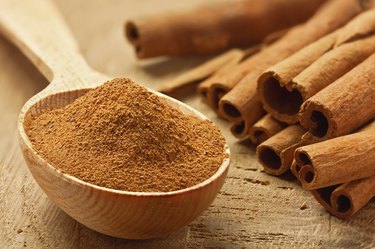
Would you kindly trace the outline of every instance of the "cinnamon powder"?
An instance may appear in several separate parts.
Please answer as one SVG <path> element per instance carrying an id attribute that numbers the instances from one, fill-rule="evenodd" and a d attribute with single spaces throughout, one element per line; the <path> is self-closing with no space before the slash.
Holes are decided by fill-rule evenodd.
<path id="1" fill-rule="evenodd" d="M 100 186 L 120 190 L 147 192 L 161 192 L 178 190 L 195 185 L 212 176 L 218 169 L 226 156 L 224 152 L 225 141 L 220 132 L 212 122 L 207 120 L 201 120 L 196 117 L 184 114 L 171 106 L 162 102 L 159 97 L 142 87 L 137 85 L 128 79 L 115 79 L 90 91 L 67 106 L 47 112 L 33 118 L 27 130 L 28 135 L 35 150 L 53 166 L 65 173 L 76 177 L 86 182 Z"/>

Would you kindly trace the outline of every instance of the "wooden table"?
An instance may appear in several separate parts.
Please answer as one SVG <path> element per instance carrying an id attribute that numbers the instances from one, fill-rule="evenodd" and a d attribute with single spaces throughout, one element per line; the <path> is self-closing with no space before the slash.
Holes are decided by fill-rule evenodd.
<path id="1" fill-rule="evenodd" d="M 53 204 L 40 189 L 27 169 L 17 142 L 16 122 L 20 109 L 26 100 L 46 86 L 47 82 L 16 48 L 0 37 L 0 117 L 0 248 L 101 248 L 105 249 L 120 248 L 371 248 L 375 247 L 375 202 L 370 203 L 358 214 L 348 221 L 343 221 L 331 216 L 305 191 L 291 177 L 275 178 L 264 173 L 255 158 L 255 147 L 246 142 L 239 142 L 231 137 L 226 123 L 216 118 L 213 112 L 196 96 L 187 97 L 184 101 L 204 113 L 220 126 L 230 145 L 233 154 L 231 168 L 224 187 L 211 207 L 199 218 L 187 227 L 165 238 L 143 241 L 134 241 L 115 239 L 95 232 L 77 223 Z M 136 60 L 130 47 L 125 40 L 122 32 L 124 20 L 135 16 L 188 7 L 202 3 L 198 0 L 183 1 L 163 0 L 114 0 L 110 1 L 56 0 L 57 4 L 65 16 L 77 39 L 87 60 L 93 68 L 113 76 L 129 76 L 137 82 L 154 88 L 204 60 L 205 58 L 160 59 L 141 62 Z M 303 210 L 299 209 L 304 203 L 308 207 Z M 212 0 L 206 2 L 218 2 Z"/>

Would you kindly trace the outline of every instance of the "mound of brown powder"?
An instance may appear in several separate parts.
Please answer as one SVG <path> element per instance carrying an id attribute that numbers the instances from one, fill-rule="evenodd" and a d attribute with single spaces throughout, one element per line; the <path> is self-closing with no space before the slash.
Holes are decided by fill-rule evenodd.
<path id="1" fill-rule="evenodd" d="M 121 190 L 134 191 L 171 191 L 186 188 L 197 184 L 212 176 L 217 170 L 225 158 L 224 149 L 225 142 L 219 130 L 209 121 L 203 121 L 193 116 L 186 115 L 161 101 L 156 95 L 126 79 L 116 79 L 106 83 L 102 86 L 92 90 L 69 105 L 42 114 L 32 120 L 27 132 L 35 150 L 39 153 L 53 166 L 64 172 L 87 182 L 104 187 Z"/>

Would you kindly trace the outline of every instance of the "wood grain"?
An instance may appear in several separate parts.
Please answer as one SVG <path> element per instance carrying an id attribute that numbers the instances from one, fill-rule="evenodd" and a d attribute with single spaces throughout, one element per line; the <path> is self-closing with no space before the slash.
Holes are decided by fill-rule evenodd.
<path id="1" fill-rule="evenodd" d="M 375 202 L 371 203 L 348 221 L 342 221 L 327 214 L 315 200 L 294 181 L 275 178 L 265 174 L 255 159 L 255 148 L 246 143 L 240 143 L 233 139 L 227 128 L 227 123 L 216 118 L 215 114 L 195 95 L 184 100 L 219 124 L 229 142 L 233 156 L 232 164 L 228 177 L 220 195 L 206 212 L 189 226 L 165 238 L 142 241 L 134 241 L 115 239 L 95 232 L 77 223 L 52 203 L 40 189 L 27 169 L 18 145 L 16 123 L 19 111 L 26 100 L 46 86 L 47 82 L 23 56 L 0 36 L 0 59 L 1 63 L 0 72 L 0 109 L 1 113 L 0 132 L 0 227 L 0 242 L 1 248 L 46 248 L 103 248 L 107 249 L 124 248 L 370 248 L 375 246 Z M 120 1 L 89 1 L 57 0 L 58 5 L 65 16 L 79 42 L 85 57 L 94 68 L 110 75 L 128 75 L 138 82 L 142 82 L 151 87 L 156 88 L 176 75 L 198 64 L 203 58 L 176 59 L 141 62 L 136 61 L 129 46 L 122 35 L 122 25 L 127 16 L 147 14 L 157 11 L 189 7 L 202 2 L 197 0 L 187 2 L 166 0 Z M 306 202 L 307 209 L 300 210 L 300 206 Z"/>

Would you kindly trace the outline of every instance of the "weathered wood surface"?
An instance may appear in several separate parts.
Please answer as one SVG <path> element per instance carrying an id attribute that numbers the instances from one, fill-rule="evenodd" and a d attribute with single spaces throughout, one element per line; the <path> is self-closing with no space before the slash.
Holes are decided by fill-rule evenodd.
<path id="1" fill-rule="evenodd" d="M 232 151 L 232 163 L 228 178 L 220 194 L 210 208 L 199 218 L 189 226 L 165 238 L 143 241 L 120 240 L 99 234 L 77 223 L 55 206 L 40 189 L 31 176 L 24 162 L 18 145 L 16 123 L 19 111 L 26 100 L 46 86 L 47 82 L 16 48 L 0 37 L 0 116 L 0 248 L 102 248 L 106 249 L 123 248 L 371 248 L 375 247 L 375 203 L 373 202 L 348 221 L 342 221 L 327 214 L 308 192 L 304 191 L 290 176 L 279 179 L 266 175 L 254 158 L 255 148 L 245 142 L 238 142 L 229 135 L 228 124 L 216 118 L 213 112 L 195 95 L 184 100 L 219 124 L 228 140 Z M 167 60 L 160 59 L 144 62 L 137 62 L 129 45 L 125 42 L 122 32 L 123 21 L 132 16 L 154 13 L 159 11 L 189 7 L 202 2 L 198 0 L 190 1 L 154 0 L 131 1 L 133 0 L 89 1 L 58 0 L 57 3 L 75 34 L 85 56 L 93 68 L 110 75 L 126 75 L 143 84 L 155 88 L 178 74 L 198 63 L 204 58 L 173 59 Z M 306 204 L 306 209 L 300 210 L 301 204 Z"/>

